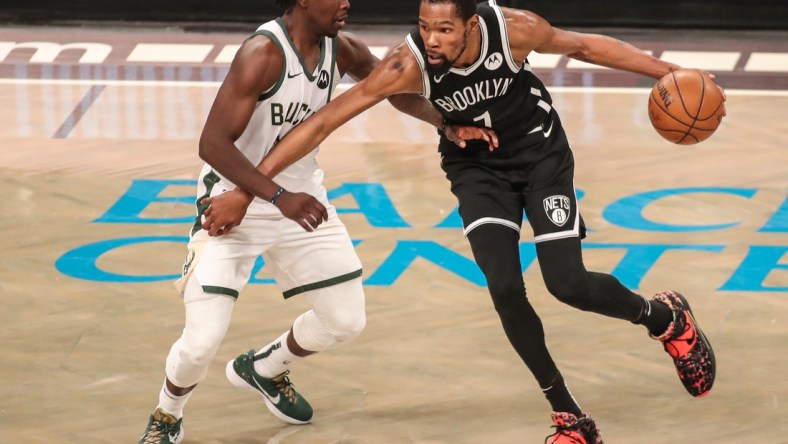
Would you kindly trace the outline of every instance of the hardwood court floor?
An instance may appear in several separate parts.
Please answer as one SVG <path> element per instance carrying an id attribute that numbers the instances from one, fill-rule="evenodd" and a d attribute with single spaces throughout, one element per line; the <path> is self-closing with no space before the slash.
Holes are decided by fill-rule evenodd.
<path id="1" fill-rule="evenodd" d="M 581 405 L 595 416 L 608 444 L 788 442 L 788 357 L 788 319 L 786 238 L 788 179 L 787 93 L 728 90 L 728 117 L 715 137 L 694 147 L 675 146 L 661 140 L 650 127 L 645 113 L 647 90 L 555 88 L 553 95 L 577 157 L 576 187 L 584 193 L 580 204 L 591 232 L 587 242 L 587 268 L 630 278 L 643 295 L 670 287 L 688 295 L 719 360 L 717 385 L 708 397 L 697 401 L 684 392 L 665 353 L 640 327 L 574 310 L 555 301 L 544 289 L 535 262 L 524 272 L 530 299 L 542 317 L 553 355 Z M 122 279 L 178 274 L 189 223 L 141 223 L 143 218 L 182 218 L 190 214 L 189 204 L 126 200 L 121 208 L 114 205 L 136 184 L 171 183 L 160 195 L 175 198 L 193 195 L 193 187 L 176 182 L 197 177 L 196 141 L 217 84 L 26 82 L 0 82 L 0 98 L 6 105 L 0 113 L 0 211 L 5 215 L 0 243 L 0 443 L 80 443 L 135 442 L 157 401 L 166 353 L 182 327 L 182 306 L 169 279 L 130 283 Z M 299 362 L 290 376 L 317 411 L 313 424 L 297 427 L 280 424 L 253 394 L 232 388 L 223 377 L 223 364 L 241 352 L 261 346 L 286 329 L 306 305 L 298 298 L 284 302 L 274 285 L 250 284 L 240 298 L 232 325 L 206 381 L 199 387 L 186 409 L 186 443 L 540 443 L 549 432 L 549 406 L 507 342 L 484 288 L 475 283 L 473 268 L 461 269 L 472 255 L 458 228 L 447 228 L 456 203 L 438 166 L 434 130 L 381 104 L 348 124 L 324 142 L 319 160 L 326 171 L 329 191 L 348 184 L 367 184 L 367 192 L 383 189 L 397 215 L 380 204 L 366 214 L 387 216 L 376 220 L 354 212 L 343 214 L 365 268 L 368 327 L 355 342 Z M 662 231 L 637 228 L 637 194 L 680 188 L 695 189 L 693 193 L 667 197 L 643 208 L 642 218 L 661 225 Z M 381 202 L 363 194 L 334 198 L 337 208 L 354 209 L 362 203 Z M 671 232 L 667 226 L 733 224 L 727 228 Z M 103 224 L 103 216 L 125 212 L 132 219 Z M 66 121 L 87 102 L 73 125 Z M 530 243 L 530 230 L 524 228 L 523 243 Z M 408 254 L 422 254 L 408 265 Z"/>

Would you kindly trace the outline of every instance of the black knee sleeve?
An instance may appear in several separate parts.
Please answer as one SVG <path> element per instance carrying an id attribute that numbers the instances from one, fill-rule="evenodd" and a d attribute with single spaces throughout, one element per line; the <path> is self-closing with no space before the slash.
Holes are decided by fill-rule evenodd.
<path id="1" fill-rule="evenodd" d="M 615 277 L 607 274 L 588 272 L 583 264 L 580 241 L 578 237 L 544 242 L 537 245 L 537 253 L 546 287 L 556 298 L 572 307 L 630 321 L 638 317 L 642 307 L 642 299 L 623 286 Z"/>
<path id="2" fill-rule="evenodd" d="M 546 347 L 542 323 L 526 296 L 519 253 L 519 233 L 510 228 L 499 225 L 490 224 L 478 227 L 469 233 L 468 237 L 477 263 L 485 274 L 489 291 L 507 337 L 515 350 L 534 375 L 541 387 L 546 387 L 558 372 L 557 368 Z"/>

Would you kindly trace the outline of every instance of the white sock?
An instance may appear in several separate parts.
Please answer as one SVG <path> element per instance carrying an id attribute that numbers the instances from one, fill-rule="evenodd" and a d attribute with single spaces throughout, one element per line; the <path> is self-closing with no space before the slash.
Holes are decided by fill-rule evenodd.
<path id="1" fill-rule="evenodd" d="M 186 394 L 181 396 L 177 396 L 171 393 L 167 388 L 165 381 L 160 392 L 159 399 L 159 403 L 157 407 L 166 413 L 171 415 L 178 419 L 183 416 L 183 410 L 185 405 L 193 392 L 193 390 Z"/>
<path id="2" fill-rule="evenodd" d="M 255 354 L 254 369 L 260 375 L 269 378 L 277 376 L 287 370 L 290 364 L 303 358 L 292 353 L 287 346 L 287 338 L 289 334 L 289 329 L 280 337 L 261 349 Z"/>

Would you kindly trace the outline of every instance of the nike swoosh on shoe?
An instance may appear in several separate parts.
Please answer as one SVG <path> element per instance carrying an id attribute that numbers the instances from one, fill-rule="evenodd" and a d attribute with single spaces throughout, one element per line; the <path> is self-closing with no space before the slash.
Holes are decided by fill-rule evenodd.
<path id="1" fill-rule="evenodd" d="M 271 397 L 265 389 L 263 389 L 257 381 L 256 378 L 252 377 L 252 379 L 255 384 L 264 395 L 267 398 L 275 405 L 279 403 L 280 399 L 280 395 L 281 394 L 277 393 L 276 397 Z"/>

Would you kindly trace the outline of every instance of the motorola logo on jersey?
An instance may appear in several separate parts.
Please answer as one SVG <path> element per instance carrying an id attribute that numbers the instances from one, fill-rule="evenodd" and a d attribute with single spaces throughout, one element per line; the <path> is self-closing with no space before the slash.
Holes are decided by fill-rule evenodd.
<path id="1" fill-rule="evenodd" d="M 485 66 L 488 70 L 493 71 L 499 68 L 503 62 L 503 57 L 500 52 L 495 52 L 486 59 L 484 63 Z"/>
<path id="2" fill-rule="evenodd" d="M 570 200 L 568 197 L 561 195 L 556 195 L 545 198 L 543 201 L 543 206 L 548 217 L 556 226 L 560 227 L 564 225 L 569 218 L 570 210 Z"/>
<path id="3" fill-rule="evenodd" d="M 327 71 L 325 70 L 321 70 L 319 74 L 317 82 L 317 86 L 321 89 L 326 89 L 329 85 L 329 75 Z"/>

